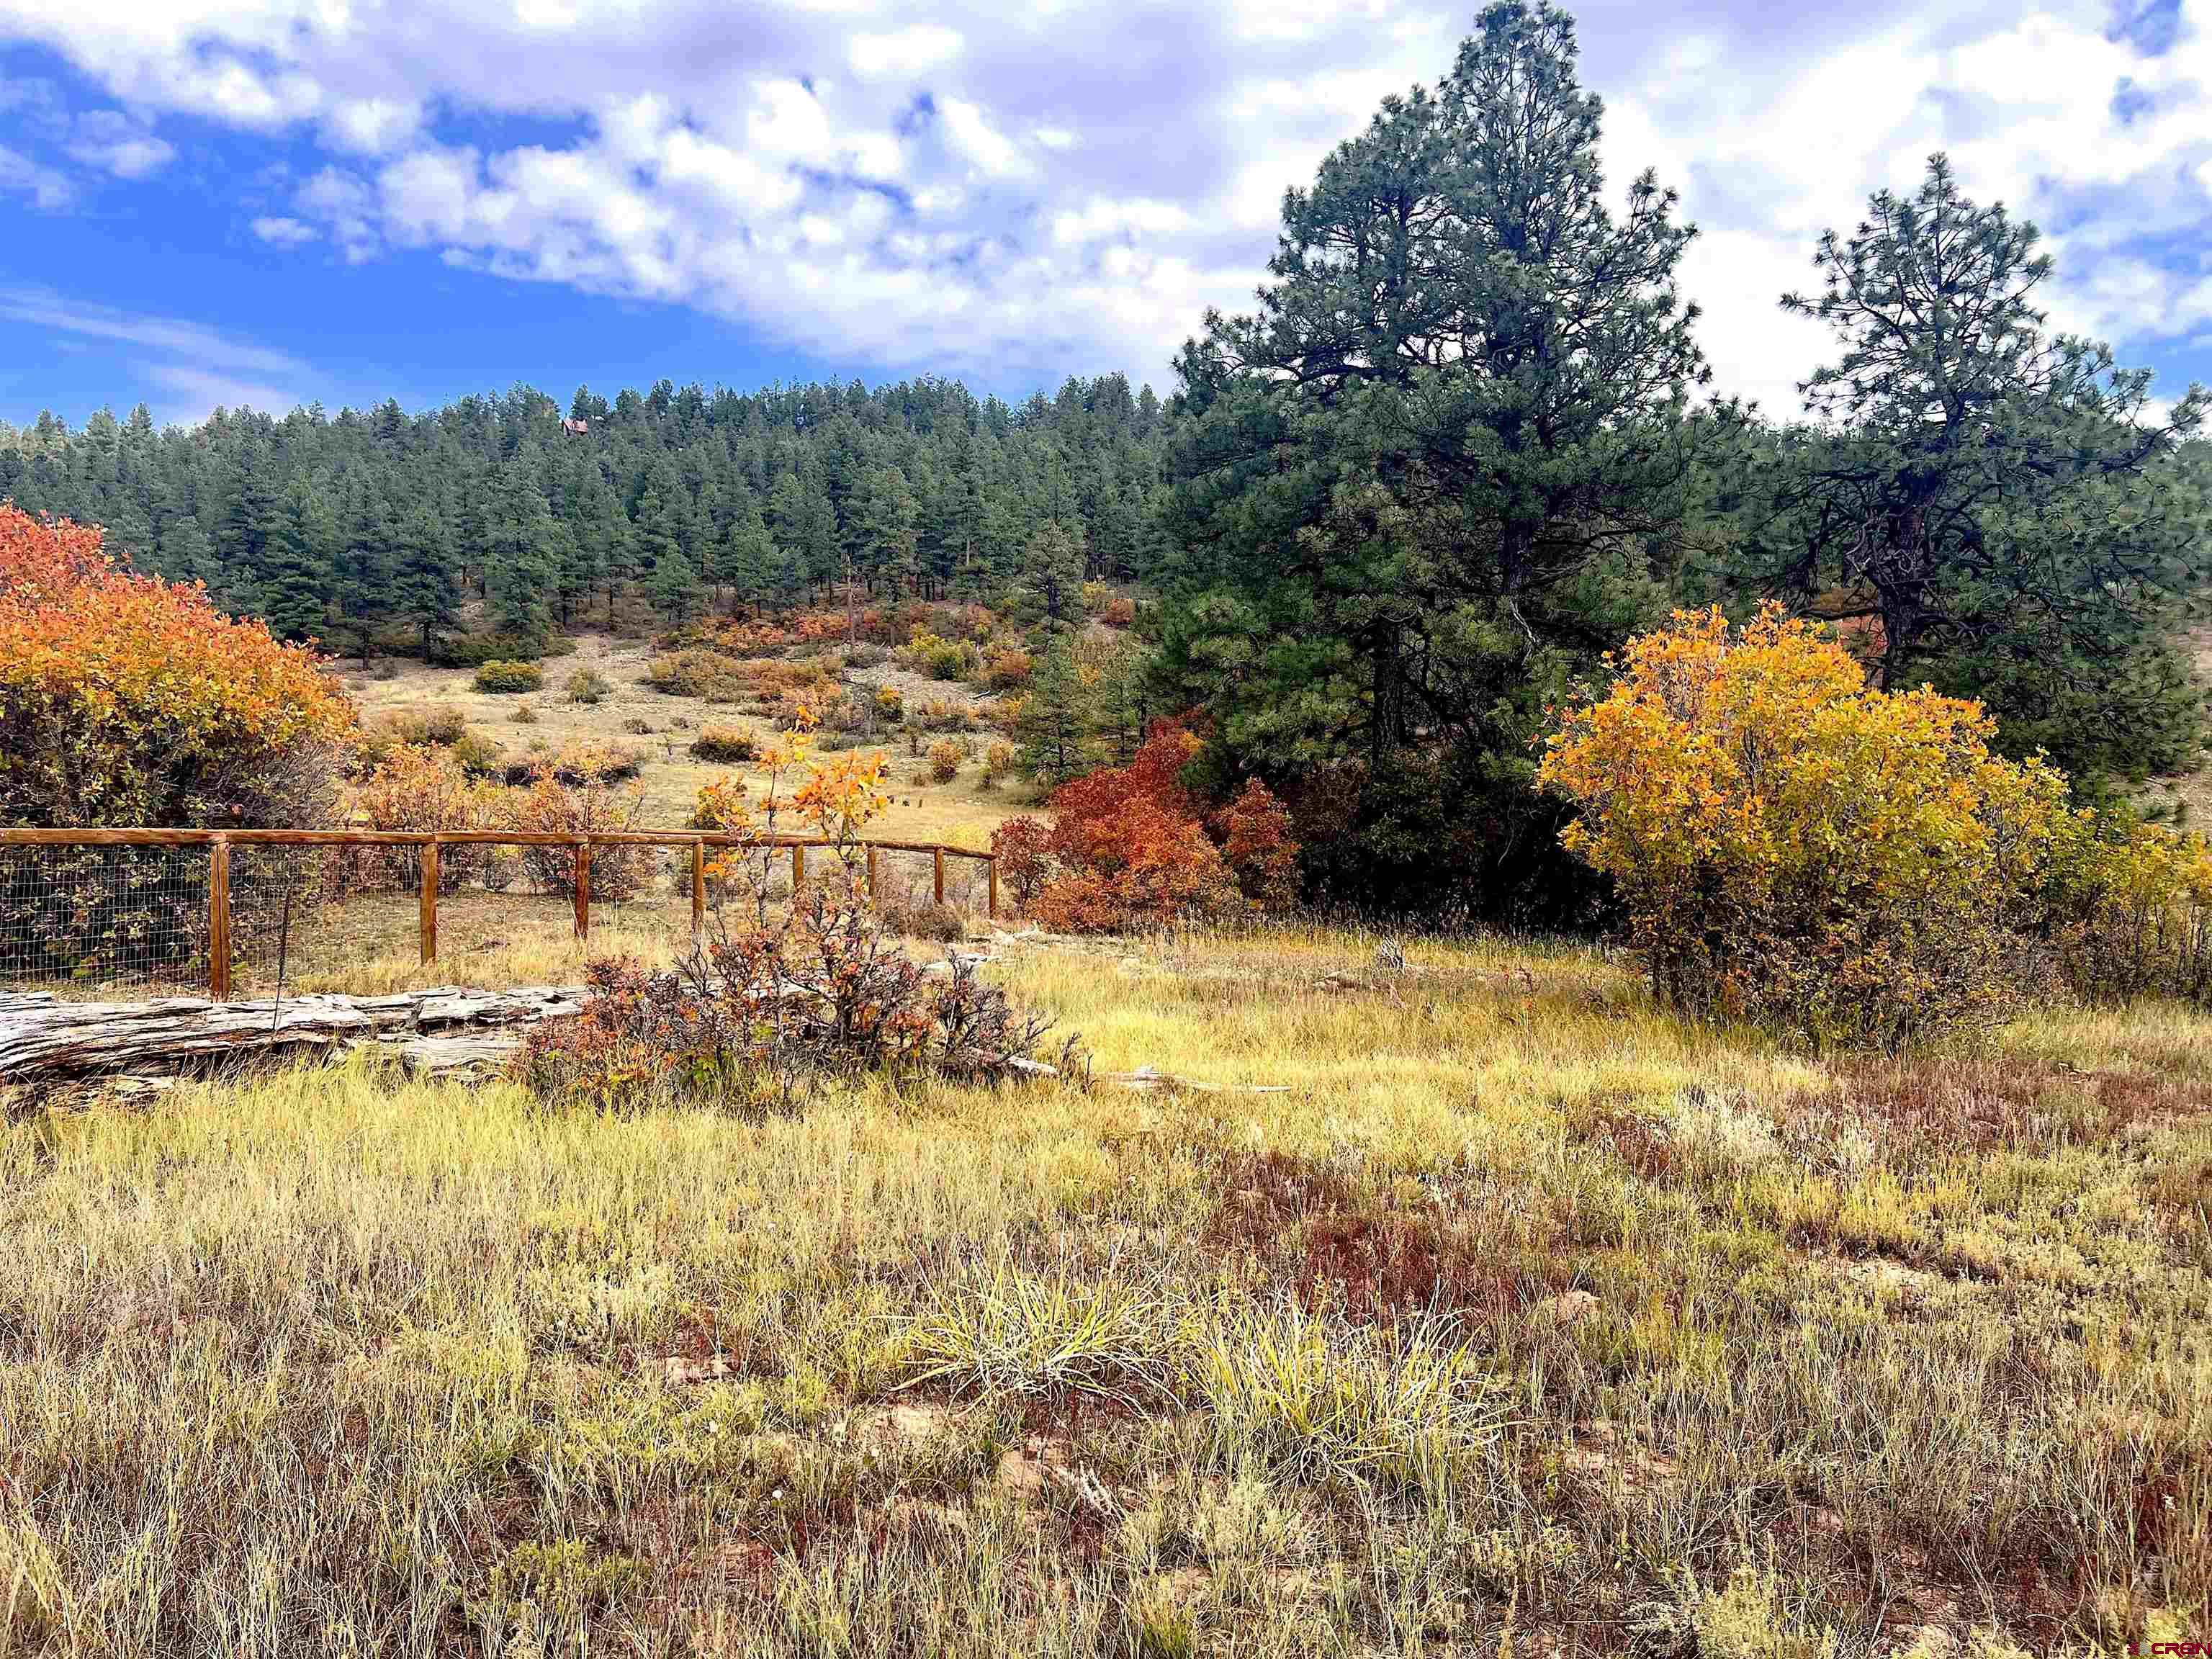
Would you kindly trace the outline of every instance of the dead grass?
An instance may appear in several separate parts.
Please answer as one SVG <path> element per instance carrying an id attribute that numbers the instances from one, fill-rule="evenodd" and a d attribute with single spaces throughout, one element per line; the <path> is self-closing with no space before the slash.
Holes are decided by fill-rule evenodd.
<path id="1" fill-rule="evenodd" d="M 1138 1093 L 1041 1085 L 836 1093 L 761 1123 L 699 1110 L 611 1120 L 547 1108 L 510 1086 L 430 1086 L 354 1063 L 176 1089 L 149 1109 L 102 1105 L 14 1120 L 0 1146 L 0 1652 L 59 1653 L 1382 1654 L 2085 1652 L 2212 1632 L 2212 1020 L 2163 1007 L 2039 1016 L 1968 1054 L 1830 1064 L 1662 1017 L 1604 956 L 1493 940 L 1410 942 L 1404 971 L 1377 969 L 1373 937 L 1322 930 L 1002 951 L 988 971 L 1085 1036 L 1102 1073 L 1143 1065 L 1213 1083 L 1291 1083 L 1288 1094 Z"/>

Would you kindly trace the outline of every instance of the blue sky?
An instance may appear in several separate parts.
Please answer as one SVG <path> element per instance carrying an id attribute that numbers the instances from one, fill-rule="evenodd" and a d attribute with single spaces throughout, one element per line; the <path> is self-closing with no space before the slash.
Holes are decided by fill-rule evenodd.
<path id="1" fill-rule="evenodd" d="M 746 387 L 779 379 L 947 373 L 1014 397 L 1073 374 L 1121 369 L 1169 389 L 1170 354 L 1209 304 L 1239 305 L 1271 248 L 1279 196 L 1390 91 L 1443 73 L 1472 10 L 1376 0 L 1044 0 L 1014 10 L 948 0 L 648 4 L 623 0 L 0 0 L 0 420 L 148 402 L 161 420 L 196 421 L 217 404 L 363 403 L 390 394 L 415 408 L 524 379 L 556 392 L 694 379 Z M 1912 185 L 1929 150 L 1949 150 L 1970 191 L 2035 217 L 2059 255 L 2053 321 L 2111 339 L 2172 395 L 2212 366 L 2212 0 L 1872 3 L 1820 10 L 1744 0 L 1596 0 L 1578 8 L 1586 80 L 1606 97 L 1608 180 L 1655 166 L 1703 230 L 1683 273 L 1720 386 L 1785 411 L 1822 346 L 1818 330 L 1778 312 L 1775 295 L 1807 282 L 1813 237 L 1851 221 L 1872 187 Z"/>

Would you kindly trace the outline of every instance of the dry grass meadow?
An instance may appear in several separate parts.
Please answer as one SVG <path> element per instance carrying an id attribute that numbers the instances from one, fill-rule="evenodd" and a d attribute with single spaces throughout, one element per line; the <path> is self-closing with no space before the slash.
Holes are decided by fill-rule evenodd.
<path id="1" fill-rule="evenodd" d="M 545 689 L 525 695 L 489 695 L 474 690 L 472 670 L 435 668 L 417 661 L 386 659 L 380 675 L 349 671 L 343 682 L 368 721 L 398 709 L 450 706 L 465 713 L 471 732 L 497 744 L 515 762 L 551 755 L 576 742 L 611 744 L 632 751 L 641 763 L 640 828 L 681 828 L 690 819 L 699 787 L 714 777 L 744 774 L 746 767 L 696 760 L 689 744 L 704 726 L 748 727 L 764 735 L 769 723 L 732 708 L 664 693 L 641 683 L 655 653 L 647 641 L 583 634 L 574 653 L 544 660 Z M 892 839 L 935 841 L 982 849 L 1000 819 L 1030 808 L 1026 789 L 1017 784 L 985 788 L 979 760 L 969 759 L 949 784 L 933 781 L 923 760 L 908 753 L 905 734 L 890 731 L 878 744 L 890 755 L 890 807 L 870 825 L 870 833 Z M 887 663 L 844 675 L 848 684 L 897 685 L 913 708 L 929 697 L 973 705 L 975 696 L 961 684 L 926 680 Z M 572 702 L 562 690 L 569 675 L 586 666 L 600 673 L 612 687 L 605 700 L 591 705 Z M 998 734 L 980 732 L 975 738 L 979 754 Z M 526 706 L 535 718 L 523 725 L 514 718 Z"/>
<path id="2" fill-rule="evenodd" d="M 795 1114 L 752 1121 L 702 1109 L 617 1118 L 550 1108 L 510 1085 L 426 1085 L 355 1061 L 180 1086 L 149 1108 L 93 1102 L 16 1114 L 0 1147 L 0 1652 L 78 1655 L 1826 1655 L 2123 1651 L 2128 1640 L 2212 1634 L 2212 1020 L 2165 1008 L 2044 1014 L 1972 1047 L 1897 1061 L 1814 1057 L 1662 1016 L 1626 968 L 1597 954 L 1497 941 L 1413 941 L 1402 971 L 1377 964 L 1372 936 L 1321 929 L 1106 945 L 1001 944 L 987 972 L 1085 1037 L 1094 1084 L 829 1089 Z M 522 978 L 571 976 L 574 950 L 550 929 L 507 948 Z M 1103 1078 L 1146 1064 L 1206 1085 L 1289 1085 L 1130 1092 Z"/>

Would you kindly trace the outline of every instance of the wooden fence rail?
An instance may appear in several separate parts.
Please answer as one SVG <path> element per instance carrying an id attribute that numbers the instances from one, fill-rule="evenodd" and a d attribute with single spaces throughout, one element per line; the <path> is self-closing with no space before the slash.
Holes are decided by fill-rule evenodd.
<path id="1" fill-rule="evenodd" d="M 708 848 L 789 849 L 794 895 L 805 886 L 807 848 L 836 845 L 825 837 L 785 835 L 753 836 L 706 831 L 605 831 L 575 834 L 467 830 L 411 832 L 341 829 L 201 830 L 142 828 L 0 828 L 0 847 L 205 847 L 210 855 L 208 889 L 209 994 L 219 1002 L 229 996 L 233 952 L 232 848 L 242 845 L 421 848 L 419 928 L 422 962 L 436 960 L 441 848 L 451 845 L 574 848 L 574 935 L 580 940 L 589 938 L 592 853 L 596 847 L 662 847 L 689 851 L 691 923 L 695 934 L 705 927 Z M 932 854 L 935 902 L 945 903 L 946 859 L 965 858 L 987 866 L 989 915 L 998 916 L 998 872 L 995 854 L 936 842 L 868 838 L 862 842 L 869 892 L 878 893 L 878 854 L 883 851 Z"/>

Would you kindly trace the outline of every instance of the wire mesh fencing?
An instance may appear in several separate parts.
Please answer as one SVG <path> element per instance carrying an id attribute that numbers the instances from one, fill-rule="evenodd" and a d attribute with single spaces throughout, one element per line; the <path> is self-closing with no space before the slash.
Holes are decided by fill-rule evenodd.
<path id="1" fill-rule="evenodd" d="M 187 845 L 0 845 L 0 983 L 9 988 L 56 988 L 94 993 L 123 988 L 192 991 L 208 983 L 210 856 L 207 847 Z"/>
<path id="2" fill-rule="evenodd" d="M 647 833 L 562 838 L 331 831 L 0 830 L 0 989 L 58 988 L 89 996 L 146 991 L 242 996 L 332 989 L 378 992 L 444 979 L 498 986 L 574 977 L 584 952 L 667 959 L 725 897 L 712 873 L 725 854 L 695 835 Z M 849 850 L 854 877 L 866 878 L 889 926 L 921 938 L 949 939 L 994 912 L 996 894 L 989 858 L 927 843 L 878 843 Z M 838 872 L 837 852 L 823 846 L 745 848 L 771 905 Z"/>

